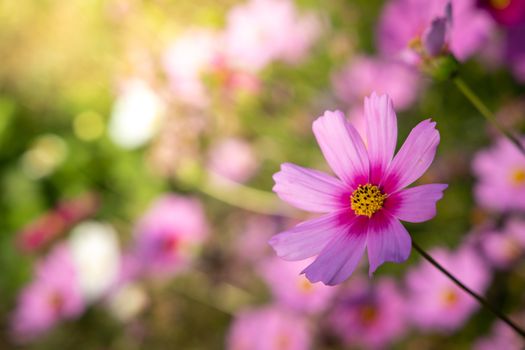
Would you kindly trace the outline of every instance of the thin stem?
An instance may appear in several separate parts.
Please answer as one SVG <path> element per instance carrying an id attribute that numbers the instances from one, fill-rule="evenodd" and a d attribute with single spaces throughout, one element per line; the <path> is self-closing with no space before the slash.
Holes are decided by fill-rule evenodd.
<path id="1" fill-rule="evenodd" d="M 513 321 L 500 311 L 487 302 L 484 298 L 476 293 L 465 285 L 455 277 L 441 265 L 419 246 L 416 242 L 412 241 L 412 245 L 417 252 L 424 258 L 435 267 L 449 278 L 453 282 L 471 296 L 475 299 L 483 306 L 487 309 L 513 329 L 521 336 L 525 339 L 525 331 L 513 322 Z"/>
<path id="2" fill-rule="evenodd" d="M 274 194 L 249 187 L 222 177 L 218 174 L 214 174 L 216 181 L 210 178 L 206 179 L 197 189 L 214 198 L 224 202 L 230 205 L 254 212 L 267 215 L 277 215 L 291 217 L 297 217 L 293 211 L 283 206 Z"/>
<path id="3" fill-rule="evenodd" d="M 471 103 L 481 114 L 485 119 L 491 123 L 506 137 L 525 155 L 525 147 L 520 140 L 503 126 L 499 122 L 495 116 L 490 110 L 483 102 L 461 78 L 457 77 L 452 79 L 452 80 L 456 86 Z"/>

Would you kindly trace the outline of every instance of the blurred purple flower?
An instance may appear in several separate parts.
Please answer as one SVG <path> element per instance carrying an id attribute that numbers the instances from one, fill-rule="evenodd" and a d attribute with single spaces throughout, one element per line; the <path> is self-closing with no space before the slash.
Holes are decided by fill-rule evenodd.
<path id="1" fill-rule="evenodd" d="M 11 327 L 14 338 L 20 342 L 30 341 L 48 331 L 61 320 L 72 319 L 77 317 L 83 312 L 85 305 L 70 252 L 64 244 L 54 248 L 44 260 L 38 263 L 34 280 L 23 290 L 19 296 L 18 303 L 12 319 Z"/>
<path id="2" fill-rule="evenodd" d="M 478 5 L 483 8 L 489 11 L 493 18 L 500 24 L 504 26 L 512 26 L 520 24 L 525 22 L 525 0 L 477 0 Z"/>
<path id="3" fill-rule="evenodd" d="M 479 308 L 479 303 L 456 285 L 448 277 L 425 261 L 408 272 L 406 279 L 408 291 L 409 307 L 407 311 L 417 327 L 424 329 L 446 331 L 454 331 L 463 325 L 471 314 Z M 450 271 L 467 286 L 476 292 L 482 295 L 488 286 L 490 279 L 490 273 L 484 263 L 470 247 L 463 247 L 457 251 L 453 252 L 438 248 L 432 250 L 430 254 L 446 269 Z"/>
<path id="4" fill-rule="evenodd" d="M 196 199 L 173 195 L 167 195 L 156 200 L 152 206 L 139 222 L 135 230 L 135 249 L 134 254 L 146 272 L 168 274 L 176 272 L 187 267 L 207 236 L 208 230 L 206 219 L 200 202 Z"/>
<path id="5" fill-rule="evenodd" d="M 282 308 L 275 306 L 268 306 L 263 308 L 241 312 L 235 318 L 231 326 L 227 339 L 227 349 L 232 350 L 268 350 L 275 349 L 298 350 L 305 350 L 310 349 L 311 340 L 310 331 L 306 320 Z"/>
<path id="6" fill-rule="evenodd" d="M 420 83 L 417 72 L 411 67 L 402 63 L 390 60 L 374 57 L 361 56 L 354 58 L 345 67 L 342 71 L 337 73 L 333 76 L 332 80 L 336 95 L 343 101 L 351 105 L 357 104 L 361 106 L 363 99 L 374 91 L 380 94 L 388 94 L 396 103 L 396 109 L 402 110 L 407 108 L 415 102 Z"/>
<path id="7" fill-rule="evenodd" d="M 449 0 L 391 0 L 385 7 L 382 14 L 378 31 L 378 43 L 381 53 L 387 56 L 398 56 L 412 63 L 417 62 L 417 56 L 410 47 L 418 43 L 423 43 L 423 35 L 429 31 L 434 33 L 432 40 L 427 37 L 427 46 L 433 51 L 441 43 L 444 18 L 448 17 L 446 7 Z M 448 39 L 448 46 L 450 50 L 459 60 L 463 61 L 467 59 L 482 47 L 493 27 L 491 19 L 486 13 L 475 6 L 474 0 L 452 0 L 453 10 L 451 22 L 454 24 L 449 28 Z M 436 22 L 433 30 L 428 28 L 432 27 L 432 22 L 438 19 L 442 19 Z"/>
<path id="8" fill-rule="evenodd" d="M 225 40 L 226 56 L 240 67 L 252 71 L 259 71 L 275 60 L 282 60 L 289 63 L 295 63 L 303 59 L 319 34 L 320 25 L 316 17 L 311 13 L 300 14 L 292 1 L 288 0 L 250 0 L 232 8 L 228 15 L 225 33 Z"/>
<path id="9" fill-rule="evenodd" d="M 337 289 L 328 287 L 321 284 L 312 284 L 304 275 L 300 275 L 301 270 L 305 267 L 305 262 L 286 262 L 277 258 L 269 258 L 261 263 L 259 270 L 261 274 L 267 283 L 276 299 L 276 301 L 294 310 L 311 313 L 315 313 L 324 311 L 333 297 Z"/>
<path id="10" fill-rule="evenodd" d="M 233 181 L 242 183 L 248 180 L 256 171 L 259 163 L 255 153 L 249 143 L 241 139 L 235 138 L 227 138 L 222 140 L 221 140 L 212 146 L 209 156 L 208 167 L 213 173 Z"/>
<path id="11" fill-rule="evenodd" d="M 491 264 L 499 268 L 508 268 L 525 254 L 525 221 L 517 219 L 514 219 L 507 222 L 503 232 L 498 232 L 492 231 L 483 234 L 479 241 L 485 255 Z"/>
<path id="12" fill-rule="evenodd" d="M 490 209 L 500 211 L 525 209 L 525 156 L 512 144 L 506 139 L 499 139 L 494 146 L 488 149 L 478 152 L 473 161 L 473 171 L 479 180 L 474 189 L 476 199 L 481 206 Z"/>
<path id="13" fill-rule="evenodd" d="M 352 274 L 367 247 L 371 274 L 385 261 L 402 262 L 408 258 L 411 248 L 411 238 L 399 220 L 411 222 L 421 222 L 429 220 L 436 215 L 436 202 L 441 199 L 447 184 L 432 184 L 403 189 L 422 176 L 433 161 L 440 137 L 434 123 L 429 119 L 417 124 L 395 157 L 394 153 L 397 140 L 397 119 L 392 102 L 387 95 L 378 96 L 374 93 L 365 100 L 365 117 L 367 121 L 367 136 L 364 141 L 353 126 L 347 122 L 343 113 L 328 111 L 313 123 L 313 130 L 325 158 L 338 178 L 332 177 L 324 173 L 288 163 L 283 164 L 280 171 L 274 175 L 275 185 L 273 189 L 281 199 L 300 209 L 329 214 L 304 222 L 289 230 L 275 236 L 269 241 L 279 256 L 286 260 L 301 260 L 317 255 L 317 259 L 303 271 L 311 282 L 321 281 L 329 285 L 339 284 Z"/>
<path id="14" fill-rule="evenodd" d="M 500 321 L 497 321 L 493 327 L 491 334 L 480 339 L 475 343 L 473 349 L 476 350 L 493 350 L 497 349 L 514 350 L 521 350 L 525 348 L 525 343 L 522 338 L 518 335 L 507 325 Z"/>
<path id="15" fill-rule="evenodd" d="M 336 305 L 330 317 L 330 324 L 335 332 L 350 346 L 358 346 L 368 349 L 379 349 L 388 348 L 388 345 L 399 339 L 407 329 L 406 315 L 404 311 L 405 302 L 393 279 L 384 278 L 377 281 L 372 285 L 363 280 L 353 280 L 348 289 L 343 293 L 341 301 Z"/>

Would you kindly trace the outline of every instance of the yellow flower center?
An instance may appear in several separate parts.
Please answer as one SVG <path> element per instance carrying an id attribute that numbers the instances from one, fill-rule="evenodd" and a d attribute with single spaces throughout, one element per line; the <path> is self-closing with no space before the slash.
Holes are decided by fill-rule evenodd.
<path id="1" fill-rule="evenodd" d="M 504 9 L 510 5 L 511 1 L 512 0 L 491 0 L 490 2 L 492 6 L 496 9 L 500 10 Z"/>
<path id="2" fill-rule="evenodd" d="M 384 201 L 387 195 L 383 194 L 377 186 L 369 184 L 364 185 L 359 185 L 357 189 L 353 192 L 350 198 L 351 205 L 351 209 L 355 212 L 356 215 L 364 215 L 369 217 L 369 218 L 383 207 Z"/>
<path id="3" fill-rule="evenodd" d="M 512 180 L 514 184 L 519 185 L 525 184 L 525 170 L 523 169 L 516 169 L 512 174 Z"/>
<path id="4" fill-rule="evenodd" d="M 377 309 L 370 305 L 364 305 L 359 311 L 359 315 L 361 320 L 363 324 L 368 325 L 369 325 L 375 322 L 378 317 L 378 314 Z"/>
<path id="5" fill-rule="evenodd" d="M 443 291 L 441 296 L 443 301 L 445 305 L 451 307 L 455 305 L 458 301 L 458 295 L 455 290 L 449 289 Z"/>
<path id="6" fill-rule="evenodd" d="M 306 277 L 302 276 L 298 282 L 299 290 L 304 293 L 307 294 L 313 291 L 314 286 L 309 281 Z"/>

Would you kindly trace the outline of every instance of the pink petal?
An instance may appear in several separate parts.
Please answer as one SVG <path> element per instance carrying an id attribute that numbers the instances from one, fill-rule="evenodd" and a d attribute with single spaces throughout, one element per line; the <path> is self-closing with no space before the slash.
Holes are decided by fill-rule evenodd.
<path id="1" fill-rule="evenodd" d="M 392 193 L 405 187 L 412 183 L 423 175 L 433 161 L 440 138 L 439 132 L 435 128 L 436 123 L 428 119 L 421 122 L 412 130 L 401 148 L 394 158 L 389 168 L 383 185 L 386 193 Z"/>
<path id="2" fill-rule="evenodd" d="M 315 255 L 319 254 L 322 250 L 334 236 L 343 229 L 345 221 L 343 215 L 348 217 L 350 221 L 353 215 L 351 211 L 345 210 L 325 215 L 321 217 L 303 222 L 289 230 L 278 234 L 272 237 L 268 242 L 273 248 L 278 256 L 286 260 L 302 260 Z"/>
<path id="3" fill-rule="evenodd" d="M 361 216 L 354 219 L 325 246 L 314 262 L 307 267 L 303 272 L 309 281 L 313 283 L 320 281 L 327 285 L 335 285 L 341 283 L 351 275 L 357 266 L 364 252 L 366 244 L 366 231 L 368 218 Z"/>
<path id="4" fill-rule="evenodd" d="M 402 190 L 389 197 L 385 203 L 385 208 L 394 216 L 401 220 L 414 223 L 423 222 L 432 219 L 436 214 L 436 202 L 443 197 L 443 191 L 449 186 L 445 184 L 428 184 Z"/>
<path id="5" fill-rule="evenodd" d="M 354 188 L 361 184 L 368 182 L 369 164 L 367 152 L 363 141 L 358 133 L 352 125 L 346 121 L 343 113 L 339 111 L 332 112 L 328 110 L 323 116 L 318 118 L 313 124 L 313 131 L 326 160 L 336 175 L 347 185 Z"/>
<path id="6" fill-rule="evenodd" d="M 344 208 L 350 205 L 349 199 L 351 192 L 345 189 L 344 185 L 337 179 L 326 174 L 315 170 L 304 168 L 290 163 L 286 163 L 281 165 L 281 171 L 272 176 L 275 182 L 273 189 L 281 199 L 298 208 L 313 212 L 330 212 Z"/>
<path id="7" fill-rule="evenodd" d="M 383 174 L 388 167 L 393 157 L 397 141 L 397 119 L 391 99 L 388 95 L 384 95 L 378 96 L 375 92 L 369 97 L 365 98 L 364 104 L 367 129 L 367 147 L 371 168 L 370 183 L 379 183 Z"/>
<path id="8" fill-rule="evenodd" d="M 374 214 L 369 223 L 367 238 L 368 256 L 370 265 L 369 270 L 370 276 L 383 262 L 404 262 L 408 257 L 411 250 L 411 239 L 408 233 L 399 220 L 384 210 Z"/>

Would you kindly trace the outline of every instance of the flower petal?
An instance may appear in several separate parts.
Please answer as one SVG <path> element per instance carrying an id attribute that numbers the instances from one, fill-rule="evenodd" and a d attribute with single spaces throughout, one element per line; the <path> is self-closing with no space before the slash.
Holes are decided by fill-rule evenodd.
<path id="1" fill-rule="evenodd" d="M 324 173 L 315 170 L 304 168 L 290 163 L 286 163 L 281 165 L 281 171 L 272 176 L 275 182 L 273 189 L 281 199 L 298 208 L 313 212 L 330 212 L 350 206 L 349 198 L 351 194 L 339 180 Z"/>
<path id="2" fill-rule="evenodd" d="M 366 231 L 368 218 L 361 216 L 357 217 L 339 232 L 333 238 L 324 248 L 313 263 L 308 266 L 303 272 L 309 281 L 313 283 L 320 281 L 327 285 L 335 285 L 341 283 L 351 275 L 357 266 L 364 252 L 366 244 Z"/>
<path id="3" fill-rule="evenodd" d="M 439 132 L 435 127 L 436 123 L 428 119 L 421 122 L 411 131 L 403 145 L 392 161 L 383 184 L 385 192 L 390 194 L 407 186 L 423 175 L 433 161 L 440 138 Z"/>
<path id="4" fill-rule="evenodd" d="M 302 260 L 320 253 L 323 249 L 337 233 L 341 231 L 345 224 L 343 215 L 348 215 L 348 220 L 352 220 L 352 212 L 345 210 L 325 215 L 321 217 L 306 221 L 299 224 L 291 229 L 278 234 L 272 237 L 268 242 L 273 248 L 278 256 L 285 260 Z"/>
<path id="5" fill-rule="evenodd" d="M 332 112 L 328 111 L 313 123 L 313 131 L 325 158 L 334 172 L 344 183 L 352 188 L 356 188 L 359 184 L 368 183 L 369 167 L 369 162 L 367 152 L 363 141 L 358 133 L 352 125 L 346 121 L 343 113 L 339 111 Z"/>
<path id="6" fill-rule="evenodd" d="M 385 203 L 385 208 L 394 216 L 401 220 L 414 223 L 423 222 L 432 219 L 436 214 L 436 202 L 443 197 L 443 191 L 449 186 L 445 184 L 428 184 L 402 190 L 389 197 Z"/>
<path id="7" fill-rule="evenodd" d="M 369 223 L 367 238 L 368 256 L 370 265 L 369 270 L 370 276 L 383 262 L 404 262 L 408 257 L 411 250 L 411 239 L 408 233 L 399 220 L 384 210 L 375 213 Z"/>
<path id="8" fill-rule="evenodd" d="M 392 101 L 388 95 L 384 95 L 378 96 L 374 91 L 371 96 L 366 98 L 364 103 L 367 131 L 367 148 L 371 168 L 370 183 L 379 183 L 384 173 L 387 169 L 393 157 L 397 141 L 397 118 L 394 110 Z"/>

